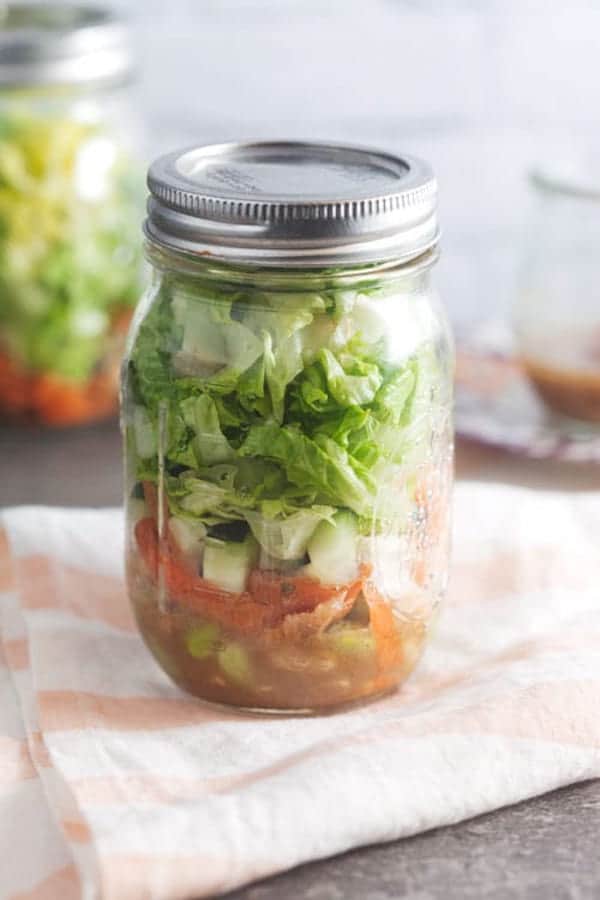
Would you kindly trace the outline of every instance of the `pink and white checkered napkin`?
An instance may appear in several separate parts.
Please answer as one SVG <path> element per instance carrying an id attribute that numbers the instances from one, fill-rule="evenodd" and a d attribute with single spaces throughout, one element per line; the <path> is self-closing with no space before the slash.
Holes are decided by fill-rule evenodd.
<path id="1" fill-rule="evenodd" d="M 120 512 L 21 508 L 4 513 L 5 540 L 1 557 L 0 783 L 0 897 L 12 900 L 99 898 L 103 900 L 164 900 L 209 896 L 301 863 L 371 842 L 389 840 L 469 817 L 575 781 L 600 776 L 600 492 L 584 494 L 543 493 L 499 485 L 464 483 L 456 491 L 455 546 L 451 595 L 422 665 L 400 693 L 359 710 L 312 719 L 246 717 L 206 707 L 172 686 L 149 656 L 135 630 L 122 583 L 122 525 Z"/>

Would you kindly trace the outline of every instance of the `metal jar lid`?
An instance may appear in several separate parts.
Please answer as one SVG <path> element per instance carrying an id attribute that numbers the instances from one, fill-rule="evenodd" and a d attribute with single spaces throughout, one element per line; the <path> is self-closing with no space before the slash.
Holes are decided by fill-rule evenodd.
<path id="1" fill-rule="evenodd" d="M 132 73 L 132 57 L 128 30 L 122 20 L 109 10 L 99 6 L 51 2 L 47 3 L 0 3 L 0 88 L 25 88 L 49 86 L 82 86 L 125 81 Z"/>
<path id="2" fill-rule="evenodd" d="M 313 266 L 394 261 L 401 262 L 418 257 L 438 242 L 436 177 L 427 163 L 412 157 L 395 155 L 359 147 L 297 142 L 263 142 L 259 143 L 233 143 L 191 148 L 162 156 L 151 165 L 148 178 L 150 194 L 145 231 L 152 241 L 168 248 L 241 263 L 279 266 L 286 265 Z"/>

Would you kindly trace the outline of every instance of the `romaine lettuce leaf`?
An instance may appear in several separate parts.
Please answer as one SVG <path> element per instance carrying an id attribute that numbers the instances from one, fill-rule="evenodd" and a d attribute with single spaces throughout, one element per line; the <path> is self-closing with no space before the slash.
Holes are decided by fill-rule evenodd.
<path id="1" fill-rule="evenodd" d="M 330 394 L 340 406 L 345 407 L 367 405 L 372 402 L 382 383 L 382 376 L 377 364 L 367 362 L 348 353 L 336 357 L 328 348 L 323 348 L 320 352 L 318 358 L 324 372 Z"/>
<path id="2" fill-rule="evenodd" d="M 185 424 L 194 431 L 195 436 L 193 445 L 199 464 L 203 466 L 210 466 L 230 460 L 234 457 L 234 452 L 221 430 L 217 409 L 213 400 L 206 393 L 198 396 L 192 396 L 182 401 L 179 405 Z"/>
<path id="3" fill-rule="evenodd" d="M 255 334 L 260 335 L 264 343 L 264 358 L 266 379 L 270 395 L 273 415 L 278 422 L 283 422 L 285 392 L 290 382 L 303 370 L 303 347 L 302 332 L 313 320 L 313 312 L 305 306 L 295 308 L 299 301 L 298 295 L 278 295 L 278 308 L 251 308 L 244 316 L 242 320 L 245 326 L 252 328 Z M 313 308 L 319 296 L 311 295 L 309 302 Z"/>
<path id="4" fill-rule="evenodd" d="M 251 427 L 245 441 L 238 451 L 241 456 L 265 458 L 278 462 L 283 468 L 289 481 L 308 492 L 315 491 L 328 503 L 348 507 L 361 515 L 366 513 L 370 508 L 374 486 L 369 480 L 367 471 L 356 472 L 356 466 L 345 450 L 327 436 L 318 436 L 319 443 L 303 434 L 298 426 L 279 426 L 275 422 Z"/>
<path id="5" fill-rule="evenodd" d="M 156 416 L 159 403 L 170 399 L 173 392 L 174 375 L 171 364 L 171 352 L 178 341 L 178 330 L 171 315 L 169 294 L 166 285 L 156 296 L 147 313 L 139 325 L 130 362 L 134 392 Z"/>
<path id="6" fill-rule="evenodd" d="M 207 527 L 233 522 L 246 523 L 261 545 L 266 560 L 299 560 L 318 524 L 345 510 L 357 515 L 362 534 L 406 527 L 410 504 L 402 485 L 408 483 L 431 435 L 431 401 L 440 377 L 435 351 L 427 344 L 399 364 L 388 358 L 377 312 L 377 287 L 375 281 L 367 317 L 364 308 L 365 292 L 329 287 L 320 294 L 274 292 L 268 296 L 252 288 L 219 289 L 188 279 L 174 301 L 168 276 L 156 303 L 140 328 L 132 357 L 136 403 L 144 403 L 155 431 L 161 405 L 168 408 L 166 448 L 167 493 L 172 513 L 202 522 Z M 144 470 L 152 477 L 152 460 L 143 460 Z"/>
<path id="7" fill-rule="evenodd" d="M 236 386 L 237 398 L 242 409 L 251 414 L 255 413 L 260 416 L 267 417 L 272 410 L 271 401 L 266 390 L 266 346 L 264 351 L 240 377 Z M 264 341 L 268 344 L 269 339 L 267 334 Z"/>
<path id="8" fill-rule="evenodd" d="M 408 403 L 413 395 L 417 379 L 416 373 L 418 370 L 413 360 L 406 368 L 396 370 L 377 392 L 374 398 L 374 407 L 379 418 L 383 421 L 390 422 L 396 425 L 400 424 Z"/>

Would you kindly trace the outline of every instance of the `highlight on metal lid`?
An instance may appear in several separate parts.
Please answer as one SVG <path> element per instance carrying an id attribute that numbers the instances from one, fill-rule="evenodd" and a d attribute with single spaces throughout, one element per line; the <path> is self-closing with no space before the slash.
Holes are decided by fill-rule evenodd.
<path id="1" fill-rule="evenodd" d="M 92 85 L 125 81 L 132 75 L 133 59 L 127 25 L 117 14 L 104 6 L 50 2 L 46 3 L 0 3 L 0 88 L 22 88 L 59 85 Z"/>
<path id="2" fill-rule="evenodd" d="M 255 142 L 199 146 L 168 154 L 153 162 L 148 175 L 149 198 L 146 232 L 151 240 L 165 247 L 232 261 L 270 265 L 328 265 L 412 260 L 435 246 L 439 238 L 436 181 L 430 166 L 420 159 L 360 147 L 320 143 L 292 142 Z"/>

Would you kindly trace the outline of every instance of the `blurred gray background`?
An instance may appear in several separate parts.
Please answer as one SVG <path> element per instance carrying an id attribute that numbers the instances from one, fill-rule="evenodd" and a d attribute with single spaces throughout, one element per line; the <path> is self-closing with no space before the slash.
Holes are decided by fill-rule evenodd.
<path id="1" fill-rule="evenodd" d="M 144 72 L 139 101 L 150 122 L 149 155 L 190 142 L 254 137 L 341 138 L 424 155 L 433 163 L 440 179 L 444 238 L 438 280 L 458 329 L 510 308 L 523 233 L 527 231 L 528 194 L 525 175 L 530 164 L 595 133 L 600 106 L 600 3 L 596 0 L 479 0 L 203 0 L 113 0 L 113 5 L 132 18 Z"/>

